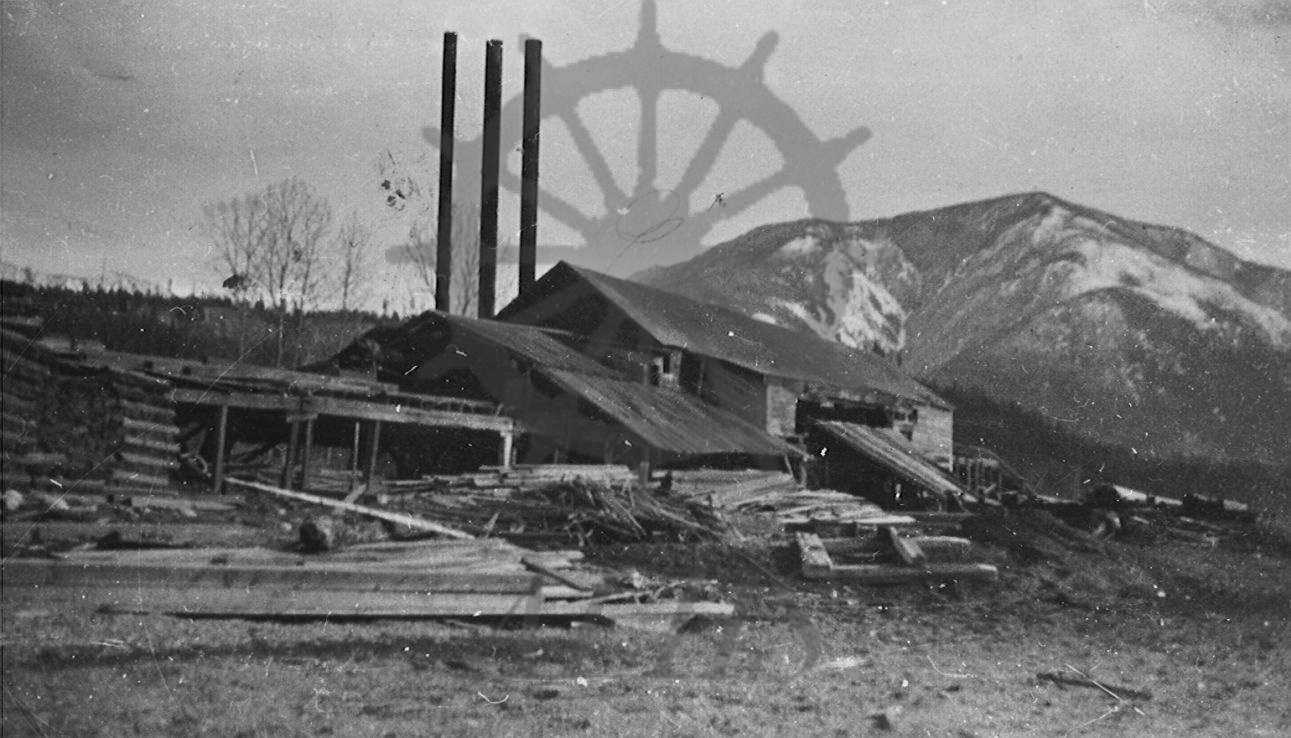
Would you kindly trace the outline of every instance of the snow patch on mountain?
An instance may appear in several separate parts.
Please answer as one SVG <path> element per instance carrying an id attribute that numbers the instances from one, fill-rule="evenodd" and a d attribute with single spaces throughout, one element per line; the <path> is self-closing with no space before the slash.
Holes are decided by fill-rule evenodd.
<path id="1" fill-rule="evenodd" d="M 781 246 L 778 250 L 779 254 L 785 256 L 795 256 L 810 253 L 819 249 L 820 245 L 819 239 L 809 235 L 797 238 L 790 241 Z"/>
<path id="2" fill-rule="evenodd" d="M 1120 243 L 1084 240 L 1069 246 L 1070 250 L 1082 255 L 1085 267 L 1074 271 L 1066 287 L 1073 295 L 1113 287 L 1128 287 L 1134 292 L 1151 300 L 1162 308 L 1189 321 L 1200 330 L 1206 331 L 1219 329 L 1218 321 L 1207 306 L 1242 316 L 1261 329 L 1275 346 L 1291 346 L 1291 320 L 1279 311 L 1251 300 L 1223 281 L 1185 269 L 1155 254 Z"/>

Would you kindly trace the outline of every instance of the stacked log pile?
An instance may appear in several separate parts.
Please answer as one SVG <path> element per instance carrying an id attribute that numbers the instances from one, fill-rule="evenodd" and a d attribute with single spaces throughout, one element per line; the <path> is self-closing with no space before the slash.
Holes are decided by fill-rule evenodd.
<path id="1" fill-rule="evenodd" d="M 6 477 L 19 475 L 17 458 L 37 449 L 38 442 L 36 422 L 41 414 L 41 400 L 45 387 L 49 384 L 51 371 L 42 354 L 44 350 L 30 341 L 27 336 L 7 327 L 0 327 L 0 364 L 3 368 L 3 381 L 0 385 L 0 448 L 3 452 Z"/>
<path id="2" fill-rule="evenodd" d="M 18 332 L 0 328 L 3 356 L 3 399 L 2 418 L 5 485 L 20 488 L 114 494 L 173 493 L 171 475 L 178 465 L 178 435 L 169 384 L 142 374 L 86 367 L 72 356 L 61 356 Z"/>

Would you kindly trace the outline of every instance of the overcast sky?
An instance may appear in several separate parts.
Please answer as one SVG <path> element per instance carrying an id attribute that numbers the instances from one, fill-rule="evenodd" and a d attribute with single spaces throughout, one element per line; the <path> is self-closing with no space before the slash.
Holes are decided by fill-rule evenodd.
<path id="1" fill-rule="evenodd" d="M 607 194 L 568 127 L 548 117 L 541 138 L 543 186 L 587 219 L 580 230 L 543 212 L 540 241 L 656 254 L 639 232 L 665 222 L 671 240 L 698 236 L 709 245 L 763 223 L 815 215 L 864 219 L 1035 189 L 1132 218 L 1187 228 L 1246 258 L 1291 269 L 1291 3 L 1281 0 L 849 0 L 662 1 L 653 27 L 634 0 L 234 3 L 181 0 L 38 2 L 7 0 L 3 12 L 0 138 L 3 260 L 45 271 L 94 276 L 105 270 L 205 289 L 219 285 L 200 226 L 202 205 L 246 193 L 293 174 L 308 180 L 342 215 L 355 209 L 389 247 L 407 228 L 383 209 L 376 162 L 385 150 L 406 162 L 437 157 L 423 130 L 438 125 L 442 32 L 457 31 L 459 170 L 475 171 L 470 145 L 480 134 L 484 42 L 491 37 L 505 41 L 504 102 L 520 96 L 523 76 L 522 37 L 540 38 L 550 67 L 544 78 L 544 114 L 578 116 L 618 190 Z M 656 177 L 640 182 L 640 90 L 659 89 Z M 677 187 L 711 125 L 718 119 L 732 123 L 699 181 Z M 794 182 L 745 209 L 718 201 L 777 173 Z M 517 243 L 518 198 L 504 191 L 500 229 L 503 241 Z M 637 40 L 643 29 L 657 30 L 658 48 Z M 684 69 L 694 79 L 668 79 L 668 69 Z M 511 148 L 505 160 L 518 173 L 519 152 Z"/>

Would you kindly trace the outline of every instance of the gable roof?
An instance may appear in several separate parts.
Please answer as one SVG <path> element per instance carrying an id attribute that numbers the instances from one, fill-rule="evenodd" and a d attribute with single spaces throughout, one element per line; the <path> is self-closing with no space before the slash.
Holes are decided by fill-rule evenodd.
<path id="1" fill-rule="evenodd" d="M 733 454 L 773 455 L 802 454 L 798 449 L 769 435 L 734 414 L 679 391 L 656 387 L 598 362 L 557 339 L 566 333 L 552 329 L 431 312 L 427 312 L 395 328 L 366 334 L 385 344 L 402 343 L 401 365 L 420 366 L 427 358 L 418 354 L 417 335 L 435 335 L 446 351 L 461 350 L 452 344 L 467 335 L 501 347 L 532 365 L 533 369 L 572 394 L 588 402 L 608 418 L 658 450 L 684 455 Z M 527 408 L 514 407 L 523 422 Z M 568 335 L 575 342 L 581 337 Z"/>
<path id="2" fill-rule="evenodd" d="M 560 262 L 498 315 L 505 321 L 543 297 L 577 282 L 585 283 L 629 316 L 659 343 L 721 360 L 766 375 L 790 379 L 842 390 L 857 389 L 873 390 L 898 397 L 948 408 L 946 401 L 904 373 L 889 360 L 871 353 L 851 348 L 804 331 L 796 331 L 760 321 L 726 307 L 700 302 L 688 297 Z"/>

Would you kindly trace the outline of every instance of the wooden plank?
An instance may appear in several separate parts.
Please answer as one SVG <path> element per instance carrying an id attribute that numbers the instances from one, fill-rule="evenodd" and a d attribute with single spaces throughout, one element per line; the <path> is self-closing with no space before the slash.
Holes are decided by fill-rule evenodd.
<path id="1" fill-rule="evenodd" d="M 92 523 L 61 521 L 45 521 L 37 523 L 0 523 L 0 537 L 6 546 L 27 543 L 59 541 L 99 541 L 113 533 L 128 541 L 178 545 L 190 545 L 197 542 L 218 540 L 233 545 L 248 546 L 264 540 L 265 530 L 238 524 L 225 524 L 133 521 L 126 523 Z"/>
<path id="2" fill-rule="evenodd" d="M 907 539 L 921 550 L 930 561 L 963 561 L 970 555 L 971 543 L 967 538 L 947 536 L 921 536 Z"/>
<path id="3" fill-rule="evenodd" d="M 902 537 L 896 529 L 891 527 L 887 527 L 883 530 L 893 548 L 902 562 L 909 566 L 922 567 L 927 563 L 927 558 L 917 544 Z"/>
<path id="4" fill-rule="evenodd" d="M 917 568 L 900 565 L 855 565 L 835 566 L 829 571 L 803 571 L 803 575 L 810 579 L 872 585 L 900 584 L 927 581 L 961 580 L 966 581 L 992 582 L 998 580 L 998 572 L 994 566 L 983 564 L 931 564 L 922 568 Z"/>
<path id="5" fill-rule="evenodd" d="M 325 590 L 335 592 L 410 592 L 424 595 L 442 593 L 534 594 L 542 587 L 542 576 L 530 573 L 492 574 L 441 572 L 383 571 L 368 567 L 327 567 L 263 565 L 214 565 L 208 562 L 179 564 L 117 563 L 130 557 L 117 557 L 115 561 L 7 559 L 1 567 L 4 587 L 60 587 L 99 588 L 126 585 L 143 588 L 222 589 Z"/>
<path id="6" fill-rule="evenodd" d="M 823 572 L 827 572 L 833 569 L 833 562 L 821 539 L 816 534 L 802 532 L 795 534 L 801 558 L 801 567 L 804 575 L 809 576 Z"/>
<path id="7" fill-rule="evenodd" d="M 286 490 L 254 482 L 235 479 L 229 479 L 228 484 L 264 492 L 278 496 L 354 513 L 402 525 L 418 530 L 422 530 L 460 539 L 470 539 L 475 538 L 467 533 L 436 523 L 409 515 L 384 511 L 309 494 Z"/>
<path id="8" fill-rule="evenodd" d="M 539 615 L 546 617 L 567 617 L 592 620 L 620 626 L 640 628 L 656 631 L 673 631 L 696 619 L 714 619 L 731 617 L 734 613 L 734 606 L 728 603 L 671 601 L 633 604 L 610 604 L 574 601 L 570 602 L 544 602 Z"/>
<path id="9" fill-rule="evenodd" d="M 176 589 L 170 588 L 142 589 L 128 587 L 103 590 L 98 599 L 106 612 L 125 613 L 159 612 L 180 615 L 208 617 L 365 618 L 451 618 L 497 617 L 520 618 L 541 616 L 544 606 L 540 592 L 529 594 L 477 593 L 356 592 L 283 588 L 260 588 L 248 590 L 204 588 Z"/>
<path id="10" fill-rule="evenodd" d="M 550 568 L 546 563 L 532 556 L 525 556 L 520 559 L 522 565 L 531 570 L 549 577 L 576 590 L 590 591 L 590 588 L 585 585 Z"/>
<path id="11" fill-rule="evenodd" d="M 188 497 L 182 497 L 175 495 L 165 496 L 145 494 L 130 496 L 129 501 L 129 507 L 161 509 L 219 512 L 226 512 L 235 510 L 236 506 L 228 503 Z"/>

